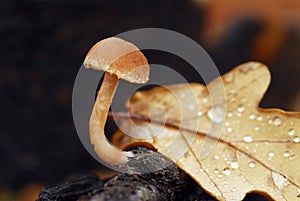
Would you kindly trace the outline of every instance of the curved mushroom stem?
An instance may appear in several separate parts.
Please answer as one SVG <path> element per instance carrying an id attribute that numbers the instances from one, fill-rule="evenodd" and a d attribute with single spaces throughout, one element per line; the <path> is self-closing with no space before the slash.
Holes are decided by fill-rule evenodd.
<path id="1" fill-rule="evenodd" d="M 91 142 L 94 146 L 94 149 L 98 156 L 105 162 L 111 165 L 124 165 L 128 161 L 128 157 L 132 157 L 135 155 L 131 152 L 122 151 L 113 146 L 107 139 L 104 132 L 104 128 L 106 123 L 109 110 L 114 95 L 119 82 L 117 75 L 112 75 L 105 72 L 103 82 L 98 92 L 98 93 L 89 122 L 89 129 Z"/>

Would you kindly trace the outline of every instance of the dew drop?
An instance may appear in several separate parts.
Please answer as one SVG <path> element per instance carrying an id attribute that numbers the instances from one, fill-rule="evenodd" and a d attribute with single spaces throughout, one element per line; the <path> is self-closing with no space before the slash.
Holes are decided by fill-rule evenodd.
<path id="1" fill-rule="evenodd" d="M 291 130 L 290 128 L 288 132 L 289 136 L 292 136 L 296 133 L 294 128 L 291 128 Z"/>
<path id="2" fill-rule="evenodd" d="M 217 174 L 219 173 L 219 170 L 218 169 L 214 169 L 214 173 Z"/>
<path id="3" fill-rule="evenodd" d="M 238 169 L 239 165 L 237 161 L 233 161 L 235 162 L 231 162 L 231 168 L 236 169 Z"/>
<path id="4" fill-rule="evenodd" d="M 105 65 L 104 68 L 106 70 L 107 70 L 111 67 L 109 65 Z"/>
<path id="5" fill-rule="evenodd" d="M 243 139 L 244 142 L 249 143 L 253 141 L 252 137 L 250 136 L 244 136 Z"/>
<path id="6" fill-rule="evenodd" d="M 299 143 L 300 142 L 300 138 L 297 136 L 293 138 L 293 142 L 295 143 Z"/>
<path id="7" fill-rule="evenodd" d="M 220 157 L 216 155 L 215 157 L 214 155 L 214 159 L 218 160 L 219 158 Z"/>
<path id="8" fill-rule="evenodd" d="M 226 115 L 229 117 L 232 117 L 233 115 L 234 114 L 230 112 Z"/>
<path id="9" fill-rule="evenodd" d="M 262 121 L 264 119 L 262 118 L 264 117 L 260 116 L 258 118 L 257 116 L 257 121 Z"/>
<path id="10" fill-rule="evenodd" d="M 273 124 L 278 126 L 279 125 L 282 123 L 282 119 L 279 117 L 277 116 L 273 118 Z"/>
<path id="11" fill-rule="evenodd" d="M 224 168 L 223 170 L 223 174 L 226 175 L 230 175 L 231 174 L 231 170 L 228 168 Z"/>
<path id="12" fill-rule="evenodd" d="M 223 108 L 219 106 L 215 106 L 217 107 L 212 107 L 208 112 L 208 116 L 212 121 L 216 123 L 220 123 L 224 121 L 225 119 L 225 113 Z"/>
<path id="13" fill-rule="evenodd" d="M 232 132 L 234 130 L 232 128 L 228 127 L 227 130 L 227 132 Z"/>
<path id="14" fill-rule="evenodd" d="M 256 126 L 254 129 L 255 131 L 259 131 L 260 129 L 260 128 Z"/>
<path id="15" fill-rule="evenodd" d="M 236 192 L 237 190 L 234 186 L 232 189 L 232 192 Z"/>
<path id="16" fill-rule="evenodd" d="M 240 116 L 241 118 L 242 114 L 238 112 L 236 114 L 239 118 Z"/>
<path id="17" fill-rule="evenodd" d="M 250 120 L 254 120 L 256 116 L 254 115 L 256 114 L 251 114 L 249 117 Z"/>
<path id="18" fill-rule="evenodd" d="M 269 151 L 268 156 L 272 158 L 273 156 L 274 158 L 275 154 L 274 152 L 270 152 Z"/>
<path id="19" fill-rule="evenodd" d="M 251 162 L 248 164 L 250 168 L 254 168 L 256 165 L 256 163 L 255 162 Z"/>
<path id="20" fill-rule="evenodd" d="M 237 111 L 242 113 L 243 112 L 245 111 L 245 107 L 242 105 L 240 105 L 237 110 Z"/>
<path id="21" fill-rule="evenodd" d="M 283 156 L 286 158 L 290 156 L 290 152 L 288 151 L 287 151 L 283 153 Z"/>
<path id="22" fill-rule="evenodd" d="M 197 114 L 198 118 L 199 117 L 203 115 L 203 112 L 202 111 L 198 111 Z"/>

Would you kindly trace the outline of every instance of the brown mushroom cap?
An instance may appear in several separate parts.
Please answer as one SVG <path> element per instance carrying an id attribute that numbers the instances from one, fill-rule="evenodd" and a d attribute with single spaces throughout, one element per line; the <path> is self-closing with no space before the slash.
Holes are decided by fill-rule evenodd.
<path id="1" fill-rule="evenodd" d="M 102 40 L 94 45 L 88 53 L 84 61 L 84 66 L 87 68 L 92 68 L 98 70 L 102 70 L 111 74 L 115 74 L 119 78 L 124 79 L 130 82 L 135 83 L 146 83 L 149 78 L 149 73 L 150 69 L 146 58 L 140 50 L 133 44 L 119 38 L 113 37 Z"/>

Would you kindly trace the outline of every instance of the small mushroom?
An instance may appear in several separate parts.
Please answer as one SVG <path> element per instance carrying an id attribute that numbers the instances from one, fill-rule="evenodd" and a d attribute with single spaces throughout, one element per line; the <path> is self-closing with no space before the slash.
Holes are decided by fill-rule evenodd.
<path id="1" fill-rule="evenodd" d="M 111 165 L 123 165 L 127 162 L 129 157 L 135 157 L 132 151 L 122 151 L 112 145 L 107 139 L 104 132 L 105 123 L 106 123 L 109 110 L 114 95 L 120 78 L 121 78 L 133 83 L 146 83 L 149 78 L 149 71 L 150 69 L 146 58 L 136 46 L 119 38 L 112 37 L 100 41 L 93 46 L 88 53 L 84 61 L 84 66 L 87 68 L 91 68 L 97 70 L 101 70 L 105 71 L 103 82 L 98 92 L 97 97 L 92 112 L 89 123 L 89 130 L 91 142 L 94 146 L 94 149 L 98 156 L 105 162 Z"/>

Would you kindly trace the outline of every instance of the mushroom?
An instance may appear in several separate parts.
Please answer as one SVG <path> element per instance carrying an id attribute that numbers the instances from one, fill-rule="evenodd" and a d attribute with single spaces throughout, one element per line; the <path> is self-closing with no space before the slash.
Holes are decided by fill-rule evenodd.
<path id="1" fill-rule="evenodd" d="M 111 144 L 107 139 L 104 132 L 105 123 L 106 123 L 109 110 L 114 95 L 120 78 L 121 78 L 133 83 L 146 83 L 149 78 L 149 70 L 150 70 L 147 59 L 139 49 L 133 44 L 119 38 L 112 37 L 100 41 L 93 46 L 87 54 L 84 63 L 84 67 L 105 71 L 103 82 L 98 92 L 89 122 L 89 130 L 91 143 L 94 145 L 94 149 L 98 156 L 105 162 L 111 165 L 123 165 L 127 162 L 129 157 L 135 157 L 132 151 L 122 151 Z"/>

